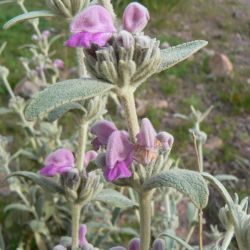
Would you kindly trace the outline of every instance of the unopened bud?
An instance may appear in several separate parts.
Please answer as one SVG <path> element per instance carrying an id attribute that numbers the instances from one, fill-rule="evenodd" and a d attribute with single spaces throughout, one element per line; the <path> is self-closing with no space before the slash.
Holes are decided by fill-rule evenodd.
<path id="1" fill-rule="evenodd" d="M 140 250 L 140 239 L 139 238 L 135 238 L 130 241 L 128 246 L 128 250 Z"/>
<path id="2" fill-rule="evenodd" d="M 166 245 L 164 240 L 162 239 L 156 239 L 153 244 L 153 250 L 165 250 L 166 249 Z"/>

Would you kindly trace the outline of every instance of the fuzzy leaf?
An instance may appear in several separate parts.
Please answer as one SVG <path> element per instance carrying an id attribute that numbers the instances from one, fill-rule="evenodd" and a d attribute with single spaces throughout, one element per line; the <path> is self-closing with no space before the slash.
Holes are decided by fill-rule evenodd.
<path id="1" fill-rule="evenodd" d="M 105 203 L 110 204 L 116 207 L 123 208 L 137 206 L 139 205 L 135 202 L 127 198 L 127 197 L 116 191 L 111 189 L 103 189 L 95 198 L 95 200 L 100 201 Z"/>
<path id="2" fill-rule="evenodd" d="M 64 192 L 63 188 L 60 186 L 55 182 L 38 174 L 26 171 L 17 171 L 19 172 L 15 172 L 7 177 L 8 178 L 10 178 L 16 176 L 20 177 L 24 177 L 32 181 L 40 186 L 45 190 L 51 193 L 58 193 L 63 194 Z"/>
<path id="3" fill-rule="evenodd" d="M 7 206 L 4 208 L 4 212 L 6 213 L 11 210 L 17 210 L 31 212 L 30 206 L 29 208 L 27 205 L 18 203 L 14 203 L 12 204 L 11 204 Z"/>
<path id="4" fill-rule="evenodd" d="M 65 113 L 71 110 L 78 109 L 78 110 L 82 110 L 83 112 L 83 109 L 81 105 L 77 103 L 69 103 L 65 104 L 55 109 L 49 113 L 47 118 L 49 122 L 53 122 L 58 119 L 62 117 Z"/>
<path id="5" fill-rule="evenodd" d="M 186 242 L 177 236 L 169 233 L 163 233 L 159 236 L 162 237 L 168 237 L 174 240 L 184 247 L 185 249 L 189 250 L 193 250 L 195 249 Z"/>
<path id="6" fill-rule="evenodd" d="M 63 81 L 52 85 L 48 87 L 44 90 L 36 94 L 26 108 L 25 113 L 27 120 L 34 120 L 42 117 L 46 114 L 66 104 L 84 100 L 96 96 L 101 95 L 109 90 L 114 87 L 110 84 L 102 81 L 86 78 L 84 79 L 75 79 Z"/>
<path id="7" fill-rule="evenodd" d="M 14 0 L 2 0 L 0 3 L 0 5 L 6 4 L 13 3 L 16 1 Z"/>
<path id="8" fill-rule="evenodd" d="M 178 63 L 186 59 L 208 44 L 208 42 L 203 40 L 194 40 L 196 41 L 189 42 L 175 46 L 171 47 L 161 50 L 161 53 L 162 61 L 158 70 L 158 72 L 160 72 L 167 69 L 172 67 Z"/>
<path id="9" fill-rule="evenodd" d="M 8 29 L 17 23 L 23 21 L 36 18 L 43 17 L 52 17 L 56 15 L 47 10 L 41 10 L 39 11 L 34 11 L 25 13 L 17 16 L 13 18 L 6 23 L 5 23 L 3 27 L 4 29 Z"/>
<path id="10" fill-rule="evenodd" d="M 152 177 L 144 183 L 144 189 L 149 190 L 155 188 L 171 187 L 176 189 L 180 192 L 189 197 L 196 207 L 200 209 L 205 207 L 207 205 L 209 192 L 208 189 L 207 184 L 199 173 L 194 171 L 181 169 L 170 169 L 172 170 L 165 171 Z"/>

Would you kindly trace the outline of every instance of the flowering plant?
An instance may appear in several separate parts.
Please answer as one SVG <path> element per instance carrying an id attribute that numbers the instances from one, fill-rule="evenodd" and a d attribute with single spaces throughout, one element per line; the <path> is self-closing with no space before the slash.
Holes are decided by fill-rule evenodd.
<path id="1" fill-rule="evenodd" d="M 54 124 L 59 131 L 57 120 L 62 117 L 69 111 L 76 110 L 76 115 L 79 120 L 78 132 L 69 146 L 62 141 L 59 134 L 55 139 L 56 143 L 46 158 L 39 159 L 39 163 L 44 162 L 38 174 L 28 171 L 19 171 L 9 174 L 8 180 L 15 179 L 11 177 L 25 177 L 40 186 L 48 193 L 58 198 L 58 203 L 63 202 L 70 207 L 71 221 L 70 230 L 71 236 L 62 237 L 54 249 L 98 249 L 86 240 L 87 228 L 81 220 L 86 207 L 94 201 L 112 204 L 121 209 L 131 207 L 137 211 L 140 229 L 139 236 L 131 240 L 128 245 L 128 250 L 168 249 L 169 243 L 173 249 L 174 241 L 188 249 L 194 249 L 189 244 L 166 230 L 155 237 L 153 242 L 151 237 L 152 207 L 156 193 L 163 189 L 169 207 L 178 202 L 168 199 L 173 189 L 182 195 L 188 196 L 193 205 L 193 214 L 199 225 L 199 247 L 203 250 L 202 229 L 203 222 L 202 211 L 208 203 L 208 183 L 212 183 L 222 194 L 228 205 L 220 211 L 220 217 L 226 229 L 225 236 L 217 240 L 213 246 L 219 246 L 222 240 L 222 249 L 227 249 L 234 233 L 240 249 L 247 249 L 249 245 L 249 216 L 246 212 L 247 202 L 234 201 L 219 181 L 210 174 L 204 172 L 202 148 L 207 136 L 200 129 L 200 124 L 211 110 L 203 114 L 192 108 L 195 126 L 191 131 L 194 138 L 198 161 L 198 171 L 180 169 L 170 156 L 175 137 L 166 131 L 156 132 L 150 120 L 144 117 L 139 123 L 135 103 L 135 91 L 150 77 L 179 63 L 207 45 L 207 41 L 199 40 L 164 49 L 160 49 L 160 42 L 155 38 L 145 35 L 143 31 L 150 19 L 150 14 L 146 7 L 138 3 L 130 3 L 124 11 L 121 26 L 110 1 L 104 0 L 98 3 L 80 0 L 75 1 L 57 0 L 48 0 L 49 11 L 44 11 L 25 13 L 8 22 L 5 27 L 10 27 L 19 21 L 30 19 L 36 31 L 38 27 L 34 18 L 59 15 L 70 20 L 71 35 L 65 43 L 72 52 L 76 51 L 78 60 L 79 76 L 75 79 L 66 80 L 55 83 L 51 80 L 53 84 L 47 85 L 32 97 L 28 104 L 22 104 L 22 109 L 18 110 L 17 100 L 14 94 L 10 92 L 15 101 L 15 109 L 20 115 L 32 134 L 31 141 L 35 149 L 47 145 L 37 138 L 32 124 L 45 118 Z M 116 96 L 121 102 L 126 122 L 122 128 L 105 118 L 107 100 L 112 95 Z M 48 31 L 32 37 L 48 56 Z M 58 59 L 49 64 L 58 70 L 64 69 L 64 63 Z M 45 81 L 46 77 L 44 64 L 36 72 Z M 2 68 L 1 74 L 5 85 L 9 89 L 6 70 Z M 45 246 L 41 244 L 41 235 L 36 232 L 37 244 L 41 250 Z M 121 246 L 111 246 L 110 250 L 126 249 Z M 176 215 L 170 208 L 169 213 L 171 218 Z M 106 186 L 121 188 L 119 192 Z M 130 194 L 130 200 L 126 195 L 126 189 Z M 88 144 L 90 133 L 93 138 Z M 8 160 L 6 149 L 2 148 Z M 34 217 L 39 217 L 36 213 L 33 209 Z M 9 162 L 5 161 L 6 169 Z M 240 223 L 243 217 L 245 223 Z"/>

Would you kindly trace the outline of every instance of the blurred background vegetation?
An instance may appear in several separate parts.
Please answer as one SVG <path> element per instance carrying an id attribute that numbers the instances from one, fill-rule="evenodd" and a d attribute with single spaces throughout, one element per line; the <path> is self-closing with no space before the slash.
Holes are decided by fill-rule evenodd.
<path id="1" fill-rule="evenodd" d="M 151 78 L 149 82 L 143 85 L 138 93 L 138 110 L 140 117 L 149 117 L 157 129 L 163 129 L 172 133 L 175 138 L 173 153 L 175 157 L 180 157 L 181 166 L 192 169 L 196 167 L 195 151 L 188 130 L 192 126 L 187 122 L 174 117 L 174 113 L 190 114 L 190 104 L 202 111 L 213 105 L 214 109 L 202 129 L 208 133 L 208 140 L 205 155 L 205 169 L 215 174 L 234 174 L 241 180 L 237 184 L 231 185 L 231 190 L 239 193 L 240 197 L 250 194 L 250 180 L 249 176 L 250 166 L 250 29 L 250 5 L 248 0 L 212 0 L 208 1 L 198 0 L 145 0 L 140 1 L 150 9 L 151 21 L 145 33 L 155 36 L 160 40 L 163 47 L 197 39 L 208 40 L 209 44 L 206 48 L 188 60 L 169 70 L 162 73 L 158 76 Z M 5 65 L 11 70 L 10 81 L 14 87 L 23 76 L 21 65 L 17 58 L 29 55 L 22 45 L 30 43 L 32 35 L 29 24 L 16 25 L 9 30 L 0 30 L 0 44 L 7 40 L 7 47 L 0 59 L 0 64 Z M 63 59 L 68 69 L 75 67 L 73 51 L 62 46 L 67 36 L 68 25 L 59 19 L 40 19 L 41 30 L 51 28 L 55 34 L 60 32 L 66 35 L 53 46 L 58 56 Z M 20 12 L 19 8 L 11 4 L 0 6 L 0 26 Z M 1 118 L 0 127 L 0 134 L 19 134 L 14 129 L 13 120 Z M 45 1 L 25 0 L 29 10 L 46 9 Z M 114 4 L 117 11 L 121 16 L 124 8 L 129 1 L 125 0 L 114 0 Z M 6 105 L 7 101 L 6 91 L 0 85 L 0 105 Z M 213 202 L 213 208 L 209 208 L 209 213 L 213 214 L 221 205 L 215 194 Z"/>

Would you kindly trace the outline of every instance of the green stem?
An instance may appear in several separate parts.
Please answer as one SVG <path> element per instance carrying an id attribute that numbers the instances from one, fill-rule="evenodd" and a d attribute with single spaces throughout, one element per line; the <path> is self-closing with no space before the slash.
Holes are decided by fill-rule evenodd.
<path id="1" fill-rule="evenodd" d="M 232 225 L 226 232 L 221 248 L 221 250 L 227 250 L 231 242 L 232 238 L 234 235 L 234 226 Z"/>
<path id="2" fill-rule="evenodd" d="M 77 204 L 73 204 L 72 209 L 72 250 L 74 250 L 78 248 L 79 244 L 79 232 L 80 218 L 81 206 Z"/>
<path id="3" fill-rule="evenodd" d="M 138 119 L 136 111 L 135 101 L 134 94 L 134 89 L 131 87 L 124 87 L 122 90 L 121 96 L 121 100 L 123 107 L 124 105 L 126 119 L 129 132 L 130 138 L 133 143 L 135 143 L 136 139 L 136 135 L 138 134 L 139 130 L 139 126 Z"/>
<path id="4" fill-rule="evenodd" d="M 203 214 L 202 210 L 203 209 L 199 210 L 199 249 L 202 250 L 203 250 Z"/>
<path id="5" fill-rule="evenodd" d="M 143 192 L 144 193 L 139 193 L 139 201 L 140 221 L 140 250 L 148 250 L 150 249 L 151 231 L 151 200 L 152 196 L 151 193 L 147 193 Z"/>
<path id="6" fill-rule="evenodd" d="M 84 59 L 85 57 L 84 52 L 82 48 L 77 48 L 76 51 L 77 55 L 78 65 L 79 76 L 82 78 L 87 77 L 87 72 Z"/>

